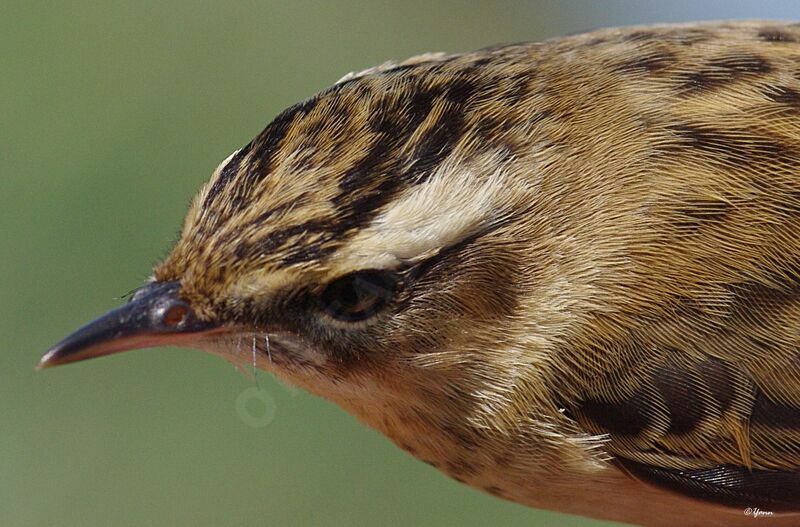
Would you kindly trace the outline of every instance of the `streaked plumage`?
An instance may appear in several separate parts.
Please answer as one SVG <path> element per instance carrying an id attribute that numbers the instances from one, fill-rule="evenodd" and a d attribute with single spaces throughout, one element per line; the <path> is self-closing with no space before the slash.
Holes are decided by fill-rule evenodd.
<path id="1" fill-rule="evenodd" d="M 153 274 L 155 283 L 175 283 L 193 322 L 162 342 L 187 342 L 237 361 L 242 335 L 259 344 L 259 366 L 343 406 L 406 450 L 465 483 L 532 506 L 650 525 L 739 525 L 757 521 L 742 514 L 747 506 L 776 514 L 759 525 L 800 525 L 800 516 L 777 516 L 800 509 L 800 25 L 771 22 L 737 22 L 604 30 L 540 43 L 505 46 L 458 55 L 428 55 L 346 76 L 338 84 L 283 112 L 255 139 L 223 162 L 192 204 L 177 246 Z M 353 286 L 349 281 L 331 293 L 330 284 L 350 275 L 373 288 L 350 302 L 377 311 L 360 320 L 343 321 L 318 300 Z M 60 347 L 47 361 L 67 362 Z"/>

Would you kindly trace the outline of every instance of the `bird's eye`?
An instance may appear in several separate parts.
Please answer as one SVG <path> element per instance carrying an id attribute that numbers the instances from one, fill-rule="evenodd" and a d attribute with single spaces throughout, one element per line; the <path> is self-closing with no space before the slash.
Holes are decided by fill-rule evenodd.
<path id="1" fill-rule="evenodd" d="M 374 315 L 387 305 L 398 290 L 398 281 L 395 273 L 382 271 L 360 271 L 337 279 L 329 284 L 319 297 L 320 304 L 323 311 L 336 320 L 350 322 L 362 321 Z"/>

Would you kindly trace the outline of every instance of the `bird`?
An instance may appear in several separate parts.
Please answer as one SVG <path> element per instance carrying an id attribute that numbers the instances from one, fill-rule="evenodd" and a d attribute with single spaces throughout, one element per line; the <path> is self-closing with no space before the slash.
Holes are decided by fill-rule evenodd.
<path id="1" fill-rule="evenodd" d="M 746 20 L 610 28 L 541 41 L 497 46 L 466 53 L 431 53 L 353 73 L 279 114 L 253 140 L 223 161 L 192 202 L 176 243 L 130 300 L 54 345 L 39 361 L 42 368 L 144 347 L 176 345 L 211 352 L 237 364 L 250 364 L 341 406 L 404 450 L 460 482 L 496 496 L 532 507 L 644 526 L 674 526 L 800 525 L 800 23 Z"/>

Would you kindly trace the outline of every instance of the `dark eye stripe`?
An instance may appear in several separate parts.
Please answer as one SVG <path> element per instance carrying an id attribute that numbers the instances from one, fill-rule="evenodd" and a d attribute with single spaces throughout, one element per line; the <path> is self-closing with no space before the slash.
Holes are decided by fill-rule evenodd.
<path id="1" fill-rule="evenodd" d="M 421 277 L 437 264 L 457 256 L 483 237 L 491 233 L 512 221 L 511 218 L 502 221 L 496 222 L 444 248 L 435 254 L 420 262 L 417 262 L 400 273 L 405 277 L 413 280 Z"/>

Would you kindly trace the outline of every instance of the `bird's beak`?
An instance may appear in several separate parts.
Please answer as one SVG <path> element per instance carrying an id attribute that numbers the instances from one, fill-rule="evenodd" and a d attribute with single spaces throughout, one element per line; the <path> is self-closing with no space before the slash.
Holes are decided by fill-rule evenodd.
<path id="1" fill-rule="evenodd" d="M 112 354 L 123 351 L 156 346 L 186 344 L 195 340 L 202 334 L 213 328 L 208 324 L 198 320 L 189 304 L 179 297 L 180 285 L 176 282 L 150 283 L 140 289 L 127 304 L 111 311 L 79 329 L 51 348 L 41 359 L 38 365 L 39 369 Z"/>

